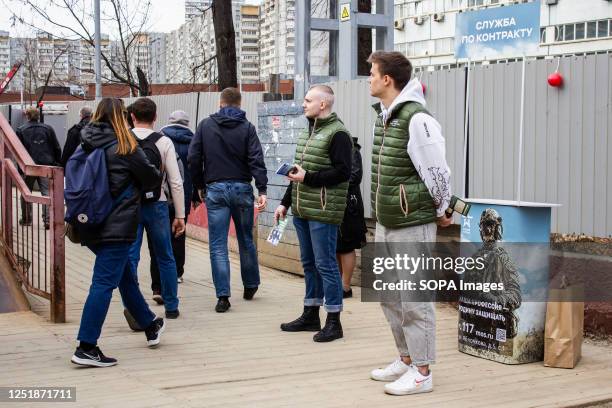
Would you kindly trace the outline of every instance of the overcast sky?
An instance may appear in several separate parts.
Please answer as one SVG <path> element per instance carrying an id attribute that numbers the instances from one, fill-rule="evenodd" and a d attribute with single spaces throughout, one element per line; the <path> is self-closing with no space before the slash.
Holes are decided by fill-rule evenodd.
<path id="1" fill-rule="evenodd" d="M 169 32 L 177 28 L 184 23 L 184 0 L 151 0 L 152 4 L 151 22 L 153 31 L 165 32 Z M 6 6 L 13 8 L 17 6 L 15 0 L 0 0 L 0 9 L 3 9 L 0 13 L 0 31 L 10 31 L 12 36 L 19 36 L 26 35 L 28 30 L 23 27 L 11 27 L 10 17 L 10 13 L 4 10 Z M 262 0 L 246 0 L 246 4 L 260 4 Z M 101 32 L 105 32 L 104 26 Z"/>

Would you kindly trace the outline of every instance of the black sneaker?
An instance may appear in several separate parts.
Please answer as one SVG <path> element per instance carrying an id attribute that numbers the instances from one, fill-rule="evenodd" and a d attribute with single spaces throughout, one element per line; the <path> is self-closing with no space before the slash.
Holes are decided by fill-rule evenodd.
<path id="1" fill-rule="evenodd" d="M 219 313 L 223 313 L 227 311 L 231 306 L 231 305 L 228 298 L 224 296 L 219 298 L 215 308 L 215 311 Z"/>
<path id="2" fill-rule="evenodd" d="M 165 322 L 163 318 L 156 318 L 145 330 L 145 334 L 147 339 L 147 343 L 149 347 L 155 347 L 160 343 L 161 335 L 165 329 Z"/>
<path id="3" fill-rule="evenodd" d="M 77 348 L 71 359 L 71 362 L 78 365 L 94 367 L 108 367 L 113 366 L 117 364 L 117 360 L 113 358 L 107 357 L 102 353 L 98 346 L 88 351 L 83 350 L 81 347 L 77 347 Z"/>
<path id="4" fill-rule="evenodd" d="M 258 289 L 258 287 L 248 288 L 245 287 L 244 289 L 243 298 L 246 300 L 252 300 L 254 296 Z"/>
<path id="5" fill-rule="evenodd" d="M 178 309 L 174 311 L 166 311 L 165 314 L 166 318 L 169 319 L 176 319 L 179 317 L 180 313 Z"/>
<path id="6" fill-rule="evenodd" d="M 343 298 L 351 298 L 353 297 L 353 293 L 352 289 L 348 289 L 350 290 L 343 290 Z"/>

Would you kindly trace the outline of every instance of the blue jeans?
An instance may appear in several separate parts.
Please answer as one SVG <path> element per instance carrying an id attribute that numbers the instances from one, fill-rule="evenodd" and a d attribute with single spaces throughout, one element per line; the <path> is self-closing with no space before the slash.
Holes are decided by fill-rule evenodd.
<path id="1" fill-rule="evenodd" d="M 343 311 L 343 293 L 342 282 L 336 258 L 337 230 L 337 225 L 308 220 L 294 216 L 293 220 L 300 246 L 301 260 L 304 272 L 305 282 L 305 291 L 304 306 L 318 306 L 325 305 L 325 310 L 332 313 Z"/>
<path id="2" fill-rule="evenodd" d="M 171 243 L 171 229 L 167 202 L 163 201 L 149 203 L 143 203 L 141 207 L 140 222 L 138 227 L 136 240 L 132 245 L 129 252 L 129 259 L 132 270 L 137 274 L 139 260 L 143 237 L 143 230 L 146 229 L 151 241 L 160 274 L 161 288 L 161 293 L 166 311 L 174 311 L 178 310 L 179 302 L 177 295 L 178 286 L 177 281 L 177 271 Z"/>
<path id="3" fill-rule="evenodd" d="M 257 254 L 252 235 L 254 211 L 254 199 L 252 186 L 248 183 L 236 181 L 213 182 L 207 186 L 206 199 L 206 204 L 208 219 L 210 258 L 214 283 L 217 297 L 226 296 L 231 296 L 230 285 L 230 266 L 228 250 L 228 237 L 230 218 L 234 221 L 239 248 L 241 275 L 244 288 L 254 288 L 260 285 L 260 277 Z"/>
<path id="4" fill-rule="evenodd" d="M 115 244 L 105 244 L 89 247 L 96 256 L 93 272 L 92 283 L 83 310 L 79 332 L 77 337 L 79 341 L 96 344 L 109 308 L 113 290 L 118 287 L 120 292 L 123 303 L 141 327 L 148 327 L 155 318 L 155 314 L 150 310 L 139 289 L 137 277 L 131 270 L 128 264 L 129 243 L 119 243 Z"/>

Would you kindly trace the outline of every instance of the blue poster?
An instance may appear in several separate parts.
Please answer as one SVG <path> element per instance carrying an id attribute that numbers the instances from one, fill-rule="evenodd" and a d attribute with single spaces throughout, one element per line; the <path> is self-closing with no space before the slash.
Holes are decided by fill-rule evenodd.
<path id="1" fill-rule="evenodd" d="M 477 11 L 458 13 L 456 20 L 455 45 L 455 58 L 485 59 L 516 57 L 535 53 L 539 49 L 540 39 L 540 0 L 529 3 L 484 9 Z"/>
<path id="2" fill-rule="evenodd" d="M 493 295 L 487 294 L 462 293 L 459 300 L 459 350 L 465 353 L 507 364 L 519 364 L 543 360 L 544 347 L 544 330 L 546 303 L 529 301 L 535 299 L 545 299 L 549 272 L 548 245 L 550 232 L 552 204 L 517 202 L 497 200 L 472 200 L 469 215 L 462 217 L 461 232 L 461 241 L 474 243 L 480 246 L 475 256 L 483 256 L 487 261 L 487 268 L 482 272 L 464 275 L 463 281 L 504 281 L 504 290 Z"/>

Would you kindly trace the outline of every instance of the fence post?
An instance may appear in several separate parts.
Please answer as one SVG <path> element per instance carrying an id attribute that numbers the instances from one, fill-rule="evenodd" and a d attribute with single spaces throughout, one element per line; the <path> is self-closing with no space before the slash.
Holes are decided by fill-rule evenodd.
<path id="1" fill-rule="evenodd" d="M 51 176 L 49 182 L 49 191 L 52 204 L 50 213 L 51 237 L 51 264 L 52 268 L 50 280 L 51 280 L 51 300 L 50 319 L 55 323 L 63 323 L 66 321 L 65 310 L 65 252 L 64 229 L 64 203 L 63 190 L 64 184 L 63 169 L 59 167 L 53 167 Z"/>
<path id="2" fill-rule="evenodd" d="M 1 164 L 2 170 L 2 197 L 3 201 L 2 206 L 2 219 L 3 225 L 4 241 L 6 246 L 5 250 L 8 254 L 12 245 L 12 181 L 6 169 L 6 159 L 3 159 Z"/>

